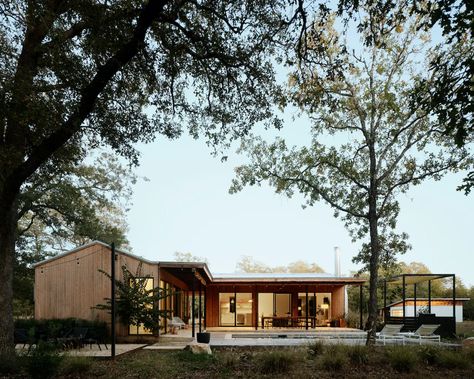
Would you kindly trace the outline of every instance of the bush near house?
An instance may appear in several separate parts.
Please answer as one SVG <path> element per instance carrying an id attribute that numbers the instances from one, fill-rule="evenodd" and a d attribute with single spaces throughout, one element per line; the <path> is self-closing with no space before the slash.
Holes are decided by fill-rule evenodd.
<path id="1" fill-rule="evenodd" d="M 107 327 L 105 322 L 99 321 L 93 321 L 71 318 L 64 319 L 42 319 L 38 320 L 34 319 L 17 319 L 15 322 L 15 329 L 25 329 L 29 335 L 44 340 L 56 338 L 63 336 L 67 332 L 71 330 L 75 327 L 84 327 L 93 330 L 95 334 L 103 339 L 105 339 L 107 335 Z"/>

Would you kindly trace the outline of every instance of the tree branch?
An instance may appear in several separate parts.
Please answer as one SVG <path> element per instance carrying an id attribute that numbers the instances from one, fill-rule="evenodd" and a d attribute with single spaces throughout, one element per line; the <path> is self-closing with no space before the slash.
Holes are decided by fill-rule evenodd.
<path id="1" fill-rule="evenodd" d="M 60 148 L 80 129 L 83 122 L 89 115 L 93 108 L 98 97 L 116 73 L 122 69 L 129 61 L 133 59 L 143 46 L 146 34 L 152 24 L 158 17 L 169 0 L 150 0 L 142 9 L 134 31 L 130 39 L 123 44 L 116 52 L 113 56 L 109 58 L 105 64 L 99 68 L 96 74 L 91 81 L 81 92 L 80 100 L 75 112 L 58 128 L 33 149 L 29 157 L 12 172 L 5 181 L 5 188 L 20 188 L 21 184 L 45 161 Z M 13 190 L 12 195 L 17 192 Z M 4 199 L 10 201 L 14 199 Z"/>

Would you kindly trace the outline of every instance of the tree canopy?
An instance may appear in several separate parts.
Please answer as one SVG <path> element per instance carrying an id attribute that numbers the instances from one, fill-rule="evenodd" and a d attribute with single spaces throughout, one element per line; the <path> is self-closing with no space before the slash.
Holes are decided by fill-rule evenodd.
<path id="1" fill-rule="evenodd" d="M 130 169 L 121 164 L 117 158 L 107 153 L 102 153 L 89 163 L 73 164 L 65 164 L 42 175 L 33 175 L 25 186 L 20 198 L 20 211 L 18 215 L 18 233 L 15 256 L 13 286 L 15 304 L 14 309 L 15 315 L 33 316 L 33 308 L 34 264 L 55 254 L 94 240 L 99 240 L 108 243 L 114 242 L 119 247 L 130 249 L 126 236 L 127 228 L 125 214 L 130 202 L 132 187 L 137 178 Z"/>
<path id="2" fill-rule="evenodd" d="M 130 204 L 132 188 L 137 178 L 130 168 L 125 166 L 114 156 L 108 153 L 101 153 L 90 163 L 74 164 L 66 161 L 59 167 L 32 175 L 22 189 L 19 199 L 18 226 L 18 237 L 17 246 L 24 250 L 29 244 L 31 250 L 41 251 L 46 254 L 65 251 L 72 247 L 81 245 L 94 240 L 113 242 L 119 247 L 129 248 L 126 236 L 127 227 L 125 214 Z M 33 250 L 32 245 L 37 246 Z"/>
<path id="3" fill-rule="evenodd" d="M 289 53 L 288 44 L 293 42 L 301 15 L 301 6 L 288 7 L 287 1 L 258 0 L 254 1 L 186 0 L 177 2 L 154 0 L 87 0 L 83 1 L 51 0 L 41 2 L 0 0 L 0 220 L 0 353 L 13 347 L 12 292 L 13 263 L 20 195 L 30 177 L 61 166 L 65 162 L 80 163 L 90 149 L 106 145 L 135 164 L 138 158 L 135 143 L 151 141 L 158 134 L 174 139 L 186 130 L 194 137 L 202 136 L 215 148 L 247 133 L 253 124 L 271 118 L 274 99 L 279 90 L 275 83 L 272 61 L 278 52 Z"/>
<path id="4" fill-rule="evenodd" d="M 292 262 L 285 266 L 270 266 L 266 264 L 255 260 L 250 256 L 242 256 L 240 261 L 237 262 L 236 267 L 237 271 L 251 273 L 268 273 L 272 272 L 279 273 L 323 273 L 324 271 L 318 264 L 314 263 L 309 263 L 305 261 L 301 260 L 296 261 Z"/>
<path id="5" fill-rule="evenodd" d="M 409 9 L 400 8 L 406 4 L 400 2 L 398 12 L 405 12 L 405 21 L 389 25 L 385 17 L 370 7 L 359 6 L 359 18 L 371 26 L 358 30 L 361 49 L 337 30 L 335 15 L 314 24 L 308 36 L 306 62 L 290 76 L 289 98 L 312 120 L 312 137 L 309 146 L 288 148 L 283 138 L 271 144 L 258 137 L 246 139 L 240 149 L 250 157 L 250 163 L 236 168 L 236 176 L 230 191 L 237 192 L 247 185 L 260 185 L 265 180 L 278 192 L 290 197 L 296 192 L 304 194 L 308 206 L 323 200 L 333 208 L 336 217 L 341 217 L 354 240 L 363 240 L 363 246 L 355 260 L 365 264 L 370 272 L 370 294 L 368 328 L 371 343 L 375 335 L 375 323 L 377 316 L 377 282 L 379 266 L 393 264 L 396 254 L 405 252 L 409 247 L 406 233 L 400 233 L 396 228 L 400 207 L 396 197 L 429 177 L 438 180 L 447 172 L 467 168 L 472 163 L 467 152 L 454 146 L 444 132 L 445 120 L 437 115 L 434 108 L 412 107 L 413 92 L 422 98 L 429 98 L 428 83 L 436 79 L 427 68 L 429 63 L 438 53 L 436 48 L 427 48 L 430 37 L 419 18 L 409 16 Z M 469 54 L 472 49 L 472 42 L 460 47 L 460 54 Z M 421 81 L 426 91 L 419 90 Z"/>
<path id="6" fill-rule="evenodd" d="M 188 252 L 178 252 L 178 251 L 174 253 L 174 260 L 180 262 L 203 262 L 207 264 L 209 263 L 207 259 L 203 257 L 193 255 L 192 253 Z"/>

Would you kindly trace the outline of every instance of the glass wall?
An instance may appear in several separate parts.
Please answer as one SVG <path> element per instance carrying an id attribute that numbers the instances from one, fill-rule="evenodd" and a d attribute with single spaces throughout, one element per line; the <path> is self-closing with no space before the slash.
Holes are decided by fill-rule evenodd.
<path id="1" fill-rule="evenodd" d="M 235 326 L 235 293 L 219 293 L 219 318 L 221 326 Z"/>
<path id="2" fill-rule="evenodd" d="M 306 310 L 306 297 L 306 293 L 298 293 L 298 315 L 302 317 L 306 317 L 306 311 L 308 312 L 308 317 L 314 318 L 311 324 L 314 326 L 314 320 L 316 325 L 317 326 L 328 326 L 332 317 L 331 312 L 331 293 L 308 293 L 308 309 Z"/>
<path id="3" fill-rule="evenodd" d="M 152 334 L 152 330 L 146 329 L 141 323 L 137 325 L 131 324 L 129 326 L 129 334 L 134 334 L 132 335 L 139 334 Z M 152 290 L 154 287 L 154 282 L 153 278 L 135 278 L 136 281 L 145 281 L 144 287 L 141 288 L 143 288 L 147 291 Z"/>
<path id="4" fill-rule="evenodd" d="M 297 303 L 298 315 L 300 317 L 306 317 L 307 313 L 306 304 L 306 293 L 298 293 L 298 305 Z"/>
<path id="5" fill-rule="evenodd" d="M 278 317 L 292 316 L 291 315 L 291 294 L 282 294 L 278 293 L 276 294 L 275 295 L 275 308 L 274 314 Z"/>
<path id="6" fill-rule="evenodd" d="M 274 294 L 272 293 L 258 293 L 258 302 L 259 322 L 259 326 L 263 325 L 262 324 L 262 321 L 264 317 L 272 317 L 274 314 Z"/>
<path id="7" fill-rule="evenodd" d="M 220 326 L 252 326 L 252 306 L 253 302 L 252 297 L 252 293 L 219 293 L 219 314 Z"/>
<path id="8" fill-rule="evenodd" d="M 237 293 L 236 300 L 236 326 L 252 326 L 252 306 L 253 302 L 252 297 L 252 293 Z"/>
<path id="9" fill-rule="evenodd" d="M 316 305 L 317 313 L 316 318 L 318 326 L 329 326 L 331 318 L 331 293 L 316 293 Z"/>
<path id="10" fill-rule="evenodd" d="M 269 319 L 264 319 L 267 317 L 286 317 L 291 316 L 291 294 L 285 293 L 258 293 L 258 298 L 259 326 L 261 326 L 263 320 L 264 327 L 272 326 L 272 321 Z"/>

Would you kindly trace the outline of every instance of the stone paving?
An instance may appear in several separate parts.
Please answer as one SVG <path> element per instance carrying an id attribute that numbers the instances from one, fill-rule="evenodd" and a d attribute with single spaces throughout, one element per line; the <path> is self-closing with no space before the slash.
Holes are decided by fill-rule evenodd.
<path id="1" fill-rule="evenodd" d="M 96 344 L 91 346 L 87 345 L 82 348 L 78 349 L 73 349 L 67 350 L 62 352 L 62 354 L 70 356 L 80 356 L 89 357 L 106 358 L 110 358 L 111 354 L 110 345 L 107 345 L 108 349 L 105 349 L 103 344 L 101 344 L 101 349 L 100 351 Z M 131 352 L 142 348 L 146 346 L 146 344 L 116 344 L 116 356 Z M 20 352 L 25 352 L 29 349 L 27 344 L 24 348 L 22 345 L 16 345 L 16 350 Z"/>

